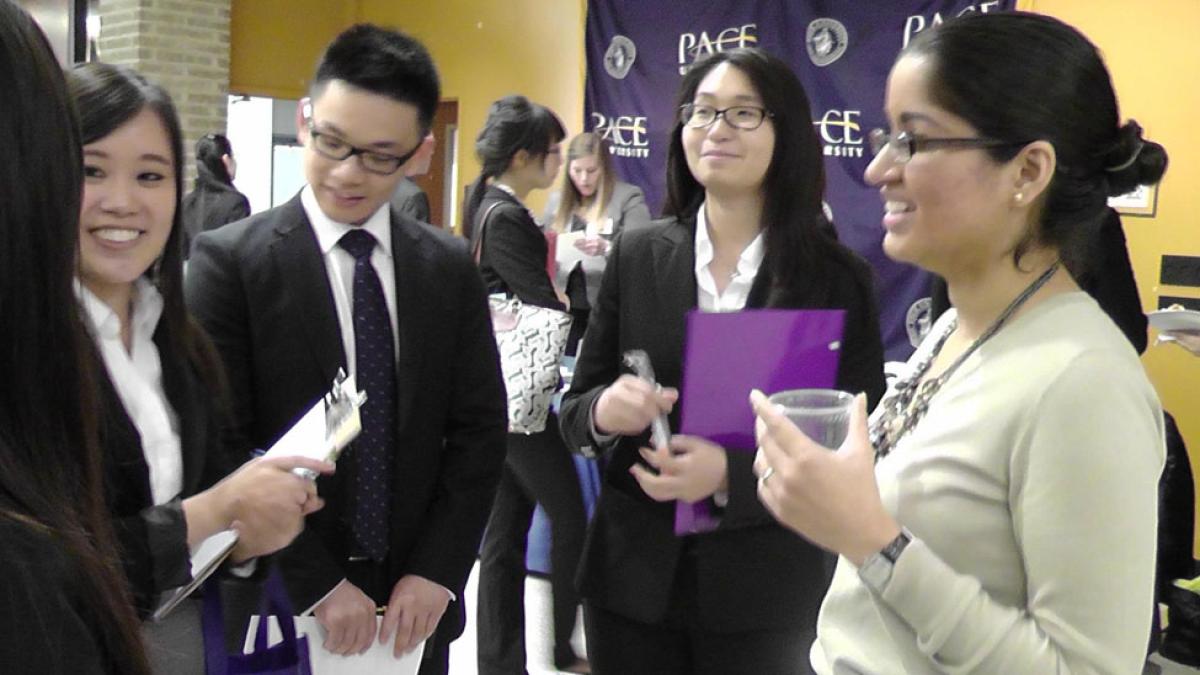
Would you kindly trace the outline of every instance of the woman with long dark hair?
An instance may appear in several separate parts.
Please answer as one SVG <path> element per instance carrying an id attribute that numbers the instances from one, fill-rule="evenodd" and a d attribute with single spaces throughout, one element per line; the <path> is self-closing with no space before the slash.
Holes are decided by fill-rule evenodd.
<path id="1" fill-rule="evenodd" d="M 1164 460 L 1162 408 L 1129 340 L 1072 276 L 1108 213 L 1106 199 L 1161 179 L 1167 156 L 1131 119 L 1122 123 L 1111 79 L 1098 50 L 1079 31 L 1049 16 L 1007 12 L 964 16 L 923 32 L 902 51 L 889 75 L 884 109 L 891 129 L 870 132 L 874 156 L 864 178 L 881 189 L 883 249 L 893 259 L 920 266 L 945 278 L 953 308 L 940 317 L 869 419 L 860 404 L 846 441 L 835 453 L 811 442 L 757 394 L 753 401 L 764 427 L 758 461 L 761 499 L 783 523 L 841 557 L 824 604 L 810 663 L 820 673 L 928 674 L 941 673 L 1141 673 L 1153 610 L 1158 483 Z"/>
<path id="2" fill-rule="evenodd" d="M 478 662 L 480 675 L 525 673 L 523 590 L 525 581 L 526 539 L 536 504 L 542 505 L 551 523 L 551 583 L 554 607 L 554 663 L 559 669 L 578 673 L 585 667 L 570 645 L 579 600 L 571 582 L 579 559 L 586 523 L 581 490 L 572 458 L 564 446 L 555 415 L 551 412 L 544 431 L 534 434 L 508 433 L 506 461 L 481 549 L 478 606 Z M 517 298 L 523 303 L 562 310 L 566 309 L 547 272 L 547 242 L 523 201 L 530 191 L 550 187 L 561 165 L 560 144 L 566 133 L 554 112 L 521 96 L 508 96 L 493 103 L 475 146 L 483 170 L 473 186 L 465 217 L 474 224 L 473 233 L 481 274 L 490 292 Z"/>
<path id="3" fill-rule="evenodd" d="M 799 659 L 815 630 L 817 610 L 828 581 L 826 554 L 776 523 L 756 499 L 751 448 L 723 448 L 701 438 L 677 435 L 668 447 L 649 448 L 647 428 L 658 414 L 670 412 L 671 429 L 678 430 L 677 389 L 682 377 L 686 314 L 690 311 L 735 312 L 747 308 L 844 309 L 847 313 L 836 387 L 876 398 L 883 392 L 882 350 L 870 268 L 829 234 L 821 212 L 824 178 L 821 145 L 812 127 L 809 101 L 796 75 L 784 62 L 756 48 L 719 52 L 693 66 L 681 81 L 677 118 L 668 149 L 668 218 L 647 228 L 625 230 L 614 246 L 561 416 L 569 447 L 591 447 L 609 457 L 580 572 L 589 655 L 594 672 L 607 674 L 694 673 L 766 675 L 805 672 Z M 720 514 L 720 525 L 711 533 L 674 535 L 675 501 L 706 502 Z M 621 356 L 629 349 L 645 349 L 663 390 L 623 372 Z"/>
<path id="4" fill-rule="evenodd" d="M 77 248 L 82 165 L 77 121 L 65 89 L 62 72 L 44 36 L 26 13 L 9 0 L 0 0 L 0 89 L 20 93 L 0 107 L 0 147 L 5 148 L 5 161 L 0 163 L 0 316 L 0 371 L 6 381 L 0 390 L 0 594 L 0 669 L 7 673 L 101 673 L 142 675 L 149 672 L 134 613 L 117 562 L 112 522 L 105 507 L 100 451 L 96 439 L 97 424 L 90 345 L 72 289 Z"/>
<path id="5" fill-rule="evenodd" d="M 190 581 L 189 551 L 212 534 L 233 527 L 241 537 L 231 557 L 239 561 L 274 551 L 289 543 L 303 527 L 303 517 L 321 506 L 313 484 L 290 472 L 300 466 L 327 473 L 330 465 L 300 458 L 253 460 L 231 455 L 224 443 L 223 368 L 211 342 L 185 310 L 182 285 L 181 132 L 169 94 L 128 68 L 90 62 L 73 68 L 68 75 L 69 91 L 81 117 L 85 188 L 78 216 L 79 259 L 77 292 L 99 359 L 96 370 L 101 402 L 100 439 L 104 454 L 108 506 L 121 546 L 121 559 L 140 615 L 148 615 L 159 594 Z M 188 601 L 162 622 L 145 624 L 155 671 L 172 673 L 203 672 L 198 602 Z"/>
<path id="6" fill-rule="evenodd" d="M 200 138 L 195 145 L 196 175 L 193 190 L 182 199 L 182 218 L 185 232 L 184 243 L 184 254 L 186 259 L 190 251 L 190 243 L 198 234 L 244 218 L 250 215 L 250 206 L 247 198 L 234 187 L 237 165 L 229 139 L 222 134 L 210 133 Z"/>

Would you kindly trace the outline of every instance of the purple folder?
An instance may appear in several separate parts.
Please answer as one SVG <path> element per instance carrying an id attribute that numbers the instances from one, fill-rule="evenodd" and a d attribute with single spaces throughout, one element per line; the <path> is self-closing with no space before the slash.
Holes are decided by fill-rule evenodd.
<path id="1" fill-rule="evenodd" d="M 680 433 L 703 437 L 730 450 L 753 451 L 756 446 L 754 435 L 754 415 L 748 400 L 750 391 L 757 388 L 768 394 L 784 390 L 804 388 L 830 388 L 835 385 L 844 323 L 844 310 L 778 310 L 767 309 L 722 313 L 707 313 L 693 311 L 689 314 L 681 393 L 681 418 Z M 697 503 L 677 502 L 674 530 L 679 535 L 713 530 L 718 523 L 706 500 Z"/>

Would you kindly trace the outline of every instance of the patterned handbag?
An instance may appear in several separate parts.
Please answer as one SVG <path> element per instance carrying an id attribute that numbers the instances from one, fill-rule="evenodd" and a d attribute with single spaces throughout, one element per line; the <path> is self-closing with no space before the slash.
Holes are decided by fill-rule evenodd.
<path id="1" fill-rule="evenodd" d="M 565 352 L 572 319 L 569 313 L 553 309 L 524 304 L 518 299 L 492 295 L 489 300 L 493 326 L 508 397 L 508 429 L 510 433 L 534 434 L 545 430 L 551 403 L 560 382 L 559 364 Z M 499 203 L 491 205 L 481 218 L 473 252 L 477 265 L 480 259 L 484 232 L 490 214 Z"/>
<path id="2" fill-rule="evenodd" d="M 565 350 L 572 319 L 566 312 L 524 304 L 517 299 L 489 298 L 495 335 L 508 396 L 509 433 L 538 433 L 545 429 L 551 403 L 560 382 L 559 365 Z"/>

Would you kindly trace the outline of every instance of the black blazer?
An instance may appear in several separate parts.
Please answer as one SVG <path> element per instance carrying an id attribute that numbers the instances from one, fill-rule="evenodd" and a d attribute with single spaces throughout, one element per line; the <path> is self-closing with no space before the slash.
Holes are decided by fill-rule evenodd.
<path id="1" fill-rule="evenodd" d="M 778 524 L 758 501 L 750 448 L 728 452 L 729 499 L 718 531 L 679 538 L 673 534 L 674 502 L 658 503 L 646 495 L 629 472 L 648 436 L 619 438 L 607 464 L 578 579 L 582 596 L 597 605 L 640 622 L 655 623 L 663 619 L 682 555 L 694 555 L 697 617 L 708 630 L 729 632 L 815 626 L 817 610 L 827 587 L 831 565 L 827 554 Z M 663 386 L 678 387 L 681 382 L 686 313 L 696 307 L 694 222 L 668 219 L 644 228 L 624 231 L 612 252 L 561 415 L 561 426 L 569 447 L 591 446 L 589 415 L 596 397 L 621 374 L 621 354 L 631 348 L 645 349 Z M 819 242 L 828 275 L 810 288 L 776 292 L 770 306 L 794 308 L 845 308 L 847 318 L 837 385 L 846 391 L 866 391 L 873 405 L 884 391 L 883 354 L 870 270 L 866 263 L 829 238 Z M 750 293 L 747 307 L 766 307 L 770 280 L 767 269 L 762 268 Z M 672 429 L 678 429 L 678 405 L 670 417 Z"/>
<path id="2" fill-rule="evenodd" d="M 545 237 L 522 202 L 500 188 L 489 185 L 474 217 L 474 246 L 479 252 L 479 270 L 490 293 L 501 293 L 519 298 L 523 303 L 565 311 L 565 306 L 557 297 L 546 267 L 548 247 Z M 487 223 L 480 222 L 486 215 Z"/>
<path id="3" fill-rule="evenodd" d="M 181 206 L 182 221 L 184 225 L 184 248 L 185 256 L 190 250 L 191 242 L 198 234 L 242 219 L 250 215 L 250 206 L 247 198 L 231 185 L 225 183 L 216 177 L 204 166 L 200 165 L 193 190 L 183 198 Z"/>
<path id="4" fill-rule="evenodd" d="M 392 209 L 400 212 L 418 221 L 426 223 L 430 223 L 430 207 L 428 198 L 423 190 L 410 178 L 404 176 L 398 184 L 391 200 Z"/>
<path id="5" fill-rule="evenodd" d="M 107 500 L 121 550 L 121 562 L 130 584 L 139 615 L 144 618 L 152 611 L 158 594 L 188 582 L 191 578 L 187 531 L 180 498 L 158 506 L 153 505 L 149 474 L 139 434 L 108 375 L 102 359 L 97 355 L 97 370 L 102 412 L 99 431 L 104 463 Z M 199 376 L 183 358 L 169 353 L 161 321 L 153 338 L 159 350 L 164 388 L 168 401 L 178 417 L 183 471 L 181 498 L 190 497 L 210 487 L 236 468 L 248 457 L 224 445 L 217 405 Z"/>
<path id="6" fill-rule="evenodd" d="M 395 266 L 398 351 L 397 450 L 392 475 L 389 568 L 391 583 L 412 572 L 445 586 L 461 598 L 487 518 L 505 454 L 506 398 L 483 285 L 462 240 L 394 212 L 390 215 Z M 213 339 L 226 364 L 233 400 L 233 433 L 244 447 L 267 448 L 329 388 L 338 370 L 346 365 L 333 296 L 317 240 L 298 197 L 283 205 L 197 238 L 187 277 L 188 306 Z M 297 609 L 311 606 L 343 579 L 350 534 L 349 491 L 353 485 L 353 448 L 340 459 L 337 473 L 316 483 L 326 508 L 309 517 L 305 532 L 277 557 Z"/>

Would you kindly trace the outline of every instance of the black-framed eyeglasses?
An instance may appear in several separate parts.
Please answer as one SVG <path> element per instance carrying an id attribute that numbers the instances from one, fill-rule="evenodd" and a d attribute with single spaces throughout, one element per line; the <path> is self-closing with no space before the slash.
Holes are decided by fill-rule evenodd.
<path id="1" fill-rule="evenodd" d="M 313 120 L 309 119 L 307 123 L 312 149 L 322 156 L 335 161 L 341 161 L 357 155 L 361 167 L 368 172 L 384 176 L 393 174 L 410 159 L 415 155 L 422 145 L 421 141 L 410 151 L 402 155 L 395 155 L 371 149 L 354 146 L 339 137 L 316 130 Z"/>
<path id="2" fill-rule="evenodd" d="M 959 148 L 987 148 L 1025 145 L 1027 143 L 985 138 L 929 138 L 903 132 L 893 135 L 880 128 L 869 131 L 868 142 L 873 155 L 878 156 L 886 150 L 890 150 L 893 161 L 903 164 L 909 161 L 913 155 L 920 151 L 942 147 Z"/>
<path id="3" fill-rule="evenodd" d="M 753 106 L 734 106 L 723 109 L 719 109 L 706 105 L 689 103 L 680 106 L 680 120 L 683 125 L 693 128 L 705 128 L 715 123 L 719 118 L 723 118 L 727 124 L 734 128 L 749 131 L 759 128 L 767 118 L 774 117 L 772 113 L 761 107 Z"/>

